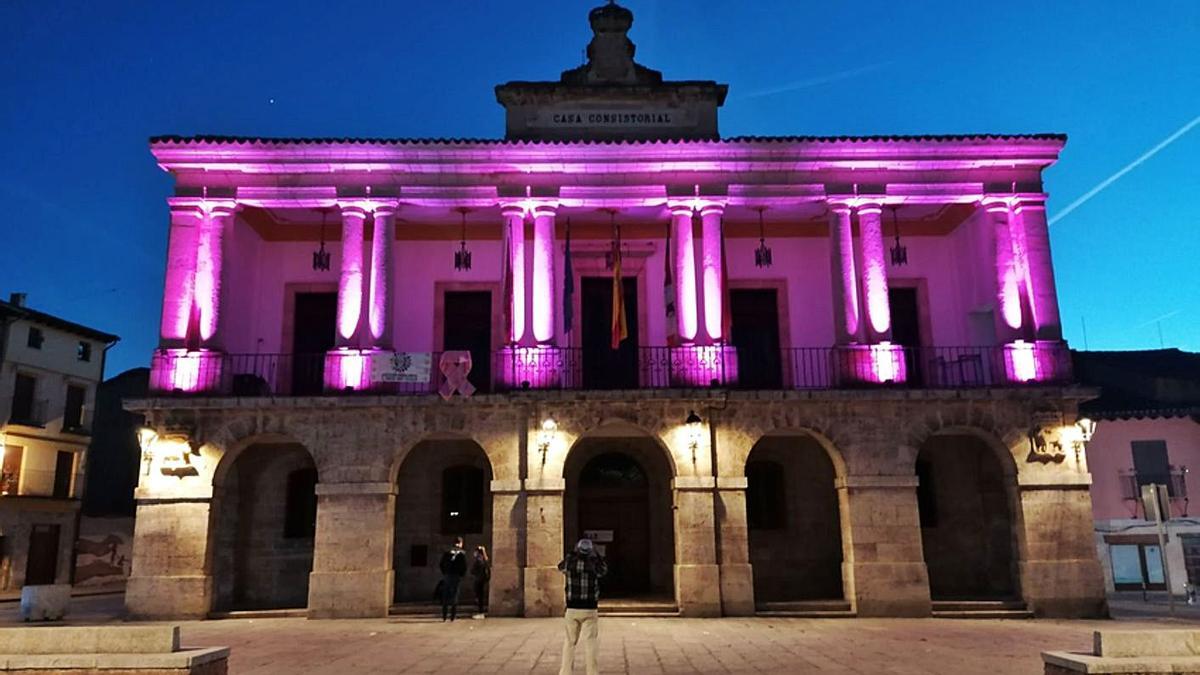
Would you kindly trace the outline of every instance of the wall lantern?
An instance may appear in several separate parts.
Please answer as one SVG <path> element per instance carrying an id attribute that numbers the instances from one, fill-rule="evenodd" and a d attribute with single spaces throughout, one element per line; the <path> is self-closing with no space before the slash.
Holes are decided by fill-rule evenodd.
<path id="1" fill-rule="evenodd" d="M 1075 425 L 1078 432 L 1073 443 L 1076 459 L 1076 464 L 1080 463 L 1081 454 L 1094 435 L 1096 427 L 1096 422 L 1087 417 L 1083 417 L 1076 421 Z"/>
<path id="2" fill-rule="evenodd" d="M 689 450 L 691 451 L 693 465 L 695 466 L 697 461 L 696 453 L 699 447 L 703 428 L 703 420 L 694 410 L 690 410 L 685 420 L 685 426 Z"/>
<path id="3" fill-rule="evenodd" d="M 454 267 L 456 271 L 469 271 L 472 266 L 472 256 L 466 245 L 466 215 L 470 209 L 464 207 L 460 207 L 456 210 L 461 214 L 461 234 L 460 249 L 454 252 Z"/>
<path id="4" fill-rule="evenodd" d="M 759 215 L 760 243 L 758 247 L 755 251 L 755 266 L 761 268 L 769 268 L 772 264 L 772 249 L 765 244 L 765 229 L 763 217 L 763 213 L 766 207 L 760 207 L 756 207 Z"/>
<path id="5" fill-rule="evenodd" d="M 895 242 L 890 250 L 892 266 L 901 266 L 906 265 L 908 260 L 906 247 L 901 242 L 897 214 L 897 207 L 893 205 L 891 209 L 892 213 L 893 227 Z"/>
<path id="6" fill-rule="evenodd" d="M 329 271 L 331 262 L 331 253 L 325 249 L 325 234 L 326 220 L 329 209 L 324 207 L 321 211 L 320 244 L 318 250 L 312 253 L 312 269 L 318 271 Z"/>
<path id="7" fill-rule="evenodd" d="M 541 428 L 538 434 L 538 443 L 537 447 L 542 456 L 542 465 L 544 466 L 546 462 L 546 457 L 558 428 L 556 421 L 552 418 L 548 417 L 541 423 Z"/>
<path id="8" fill-rule="evenodd" d="M 158 434 L 153 428 L 147 427 L 140 427 L 137 432 L 139 446 L 142 450 L 141 459 L 145 464 L 145 470 L 144 475 L 149 475 L 154 456 L 153 449 L 153 445 L 158 438 Z"/>

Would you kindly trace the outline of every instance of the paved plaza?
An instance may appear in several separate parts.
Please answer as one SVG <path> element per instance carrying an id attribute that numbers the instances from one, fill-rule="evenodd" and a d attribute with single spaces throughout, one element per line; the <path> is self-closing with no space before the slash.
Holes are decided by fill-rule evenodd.
<path id="1" fill-rule="evenodd" d="M 937 673 L 1002 675 L 1040 673 L 1042 650 L 1087 650 L 1093 629 L 1181 627 L 1195 623 L 1154 617 L 1113 621 L 885 619 L 827 619 L 727 618 L 723 619 L 617 618 L 601 618 L 601 669 L 610 673 L 871 673 L 904 674 Z M 309 621 L 301 618 L 239 619 L 181 623 L 184 646 L 231 646 L 230 672 L 238 674 L 297 673 L 557 673 L 561 644 L 561 622 L 553 619 L 463 619 L 452 624 L 416 617 L 394 617 L 390 619 Z M 76 598 L 71 624 L 120 622 L 121 596 Z M 16 623 L 16 605 L 0 605 L 0 623 Z M 576 671 L 582 673 L 582 653 L 578 654 Z"/>

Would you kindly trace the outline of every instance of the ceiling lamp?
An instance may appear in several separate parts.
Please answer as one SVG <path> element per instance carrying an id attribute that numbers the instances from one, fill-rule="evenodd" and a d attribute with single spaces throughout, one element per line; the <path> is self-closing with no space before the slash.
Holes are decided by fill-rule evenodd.
<path id="1" fill-rule="evenodd" d="M 765 228 L 763 220 L 763 213 L 766 207 L 759 206 L 757 209 L 759 215 L 760 243 L 758 247 L 755 251 L 755 266 L 761 268 L 769 268 L 772 264 L 772 249 L 765 244 Z"/>
<path id="2" fill-rule="evenodd" d="M 320 209 L 322 215 L 320 231 L 320 241 L 319 250 L 312 252 L 312 269 L 318 271 L 329 271 L 331 262 L 331 253 L 325 249 L 325 234 L 326 218 L 329 211 L 328 207 Z"/>
<path id="3" fill-rule="evenodd" d="M 908 260 L 906 247 L 901 242 L 897 214 L 897 207 L 892 205 L 891 209 L 893 217 L 893 226 L 895 241 L 893 246 L 890 250 L 892 266 L 901 266 L 906 265 Z"/>
<path id="4" fill-rule="evenodd" d="M 469 271 L 472 266 L 472 258 L 471 253 L 466 246 L 466 223 L 465 219 L 469 209 L 465 207 L 458 207 L 461 217 L 461 233 L 460 248 L 454 254 L 454 266 L 456 271 Z"/>

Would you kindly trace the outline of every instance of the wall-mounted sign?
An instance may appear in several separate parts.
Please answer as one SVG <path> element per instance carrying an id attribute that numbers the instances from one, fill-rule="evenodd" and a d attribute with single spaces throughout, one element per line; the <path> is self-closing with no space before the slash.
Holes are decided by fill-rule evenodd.
<path id="1" fill-rule="evenodd" d="M 611 109 L 551 109 L 539 111 L 528 126 L 536 128 L 575 129 L 604 128 L 660 128 L 680 126 L 687 123 L 680 111 L 667 109 L 629 110 Z"/>
<path id="2" fill-rule="evenodd" d="M 585 538 L 597 543 L 611 543 L 613 540 L 613 530 L 585 530 L 583 536 Z"/>
<path id="3" fill-rule="evenodd" d="M 431 353 L 393 352 L 371 355 L 371 382 L 402 382 L 415 383 L 428 382 L 430 377 L 432 358 Z"/>

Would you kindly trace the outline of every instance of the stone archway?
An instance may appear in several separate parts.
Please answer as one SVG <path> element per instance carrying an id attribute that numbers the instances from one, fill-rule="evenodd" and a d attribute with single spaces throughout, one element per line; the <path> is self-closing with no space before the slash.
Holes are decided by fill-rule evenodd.
<path id="1" fill-rule="evenodd" d="M 933 601 L 996 599 L 1014 599 L 1019 597 L 1017 527 L 1015 511 L 1016 483 L 1011 457 L 1003 456 L 985 439 L 974 433 L 960 430 L 940 433 L 929 437 L 920 447 L 916 460 L 917 492 L 923 556 L 928 570 L 930 594 Z"/>
<path id="2" fill-rule="evenodd" d="M 602 586 L 602 598 L 658 597 L 663 599 L 674 597 L 675 529 L 672 507 L 671 464 L 661 446 L 652 437 L 639 435 L 584 437 L 571 449 L 564 466 L 565 485 L 563 526 L 564 546 L 570 549 L 578 539 L 590 534 L 609 559 L 610 577 Z"/>
<path id="3" fill-rule="evenodd" d="M 213 562 L 214 610 L 221 611 L 305 608 L 308 603 L 309 576 L 312 571 L 317 503 L 316 493 L 317 471 L 313 458 L 303 445 L 290 442 L 256 442 L 224 460 L 215 475 L 212 517 L 216 532 Z"/>
<path id="4" fill-rule="evenodd" d="M 485 452 L 474 440 L 463 438 L 425 439 L 412 447 L 402 461 L 395 477 L 396 495 L 393 556 L 394 584 L 393 601 L 399 603 L 429 603 L 440 576 L 437 561 L 456 536 L 462 536 L 469 554 L 480 544 L 492 553 L 492 502 L 490 490 L 492 467 Z M 468 583 L 464 582 L 460 597 L 462 603 L 473 603 L 475 599 Z"/>
<path id="5" fill-rule="evenodd" d="M 845 595 L 843 576 L 843 541 L 837 485 L 838 468 L 818 439 L 808 434 L 769 435 L 759 440 L 748 455 L 745 472 L 747 479 L 746 504 L 750 562 L 753 566 L 754 587 L 756 604 L 817 600 L 842 600 Z"/>

